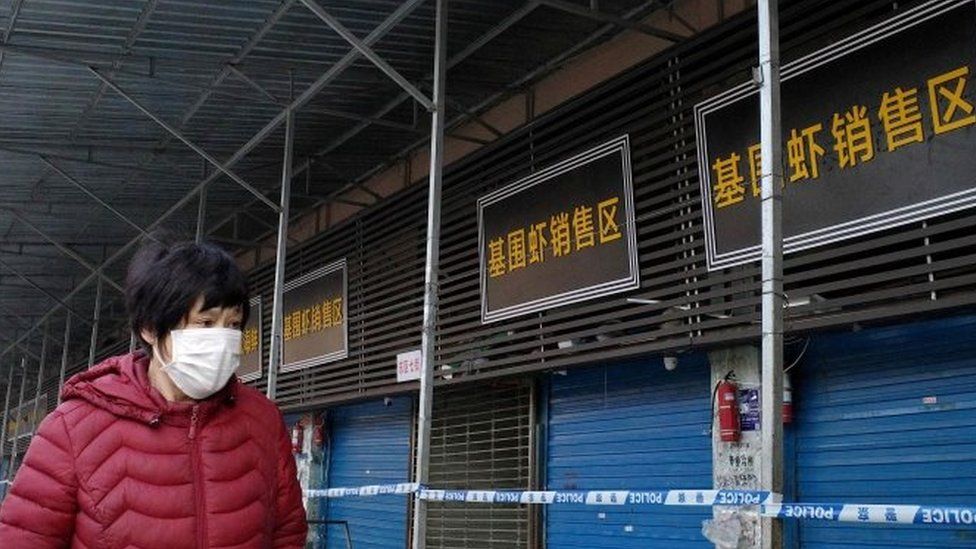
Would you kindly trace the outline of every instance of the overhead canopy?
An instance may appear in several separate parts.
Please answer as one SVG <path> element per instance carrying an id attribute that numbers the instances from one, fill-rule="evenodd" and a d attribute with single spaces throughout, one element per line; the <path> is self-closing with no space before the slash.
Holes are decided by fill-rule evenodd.
<path id="1" fill-rule="evenodd" d="M 194 233 L 200 189 L 206 188 L 206 234 L 232 248 L 247 248 L 273 232 L 283 144 L 283 108 L 296 101 L 295 178 L 292 212 L 297 216 L 330 200 L 425 140 L 430 129 L 423 99 L 429 98 L 434 36 L 434 5 L 422 0 L 346 0 L 315 3 L 310 0 L 262 0 L 207 2 L 176 0 L 8 0 L 0 18 L 0 345 L 3 364 L 13 364 L 22 353 L 37 356 L 42 324 L 52 324 L 51 340 L 59 340 L 67 306 L 77 323 L 72 346 L 86 353 L 98 277 L 103 279 L 101 332 L 108 341 L 125 333 L 120 291 L 127 259 L 143 234 L 159 225 Z M 452 0 L 449 10 L 448 133 L 456 139 L 471 139 L 451 130 L 551 70 L 562 60 L 628 28 L 673 41 L 682 37 L 635 22 L 668 3 L 650 0 L 602 0 L 597 3 L 556 0 Z"/>

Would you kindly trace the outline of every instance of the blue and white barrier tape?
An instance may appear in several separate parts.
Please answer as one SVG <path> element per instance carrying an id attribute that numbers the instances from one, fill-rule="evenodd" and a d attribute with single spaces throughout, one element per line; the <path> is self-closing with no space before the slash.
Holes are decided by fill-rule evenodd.
<path id="1" fill-rule="evenodd" d="M 506 503 L 560 505 L 564 504 L 608 506 L 621 505 L 666 505 L 671 506 L 756 505 L 776 503 L 780 500 L 769 492 L 757 491 L 723 490 L 687 490 L 641 491 L 618 490 L 610 491 L 581 491 L 577 490 L 545 491 L 518 491 L 438 490 L 424 489 L 419 492 L 419 498 L 429 501 L 450 501 L 474 503 Z"/>
<path id="2" fill-rule="evenodd" d="M 766 504 L 761 506 L 761 515 L 774 517 L 796 519 L 806 519 L 845 522 L 937 525 L 976 525 L 976 507 L 925 506 L 919 505 L 851 504 L 823 504 L 785 503 L 783 504 Z"/>
<path id="3" fill-rule="evenodd" d="M 867 523 L 940 525 L 976 525 L 976 507 L 970 507 L 876 504 L 780 503 L 780 495 L 764 491 L 736 490 L 670 490 L 648 491 L 617 490 L 601 491 L 564 490 L 554 491 L 475 490 L 445 490 L 427 489 L 416 483 L 399 483 L 358 487 L 305 490 L 307 497 L 335 498 L 417 494 L 418 498 L 428 501 L 497 504 L 520 504 L 610 506 L 637 505 L 658 506 L 759 506 L 759 513 L 765 516 L 791 519 Z"/>
<path id="4" fill-rule="evenodd" d="M 764 491 L 732 490 L 684 490 L 638 491 L 623 490 L 601 491 L 562 490 L 558 491 L 474 490 L 446 490 L 426 489 L 415 483 L 401 483 L 399 484 L 373 485 L 359 487 L 306 490 L 306 497 L 316 497 L 335 498 L 417 493 L 420 499 L 438 502 L 453 501 L 475 503 L 556 504 L 595 505 L 652 505 L 697 506 L 727 505 L 736 506 L 779 503 L 779 498 Z"/>
<path id="5" fill-rule="evenodd" d="M 306 497 L 342 498 L 343 497 L 360 497 L 397 494 L 410 494 L 418 492 L 421 489 L 419 483 L 399 483 L 397 484 L 373 485 L 351 488 L 337 488 L 305 490 Z"/>

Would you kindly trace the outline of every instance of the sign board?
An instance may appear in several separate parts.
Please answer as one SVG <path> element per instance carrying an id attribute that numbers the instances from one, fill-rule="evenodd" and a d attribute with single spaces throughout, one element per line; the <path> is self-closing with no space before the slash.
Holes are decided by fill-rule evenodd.
<path id="1" fill-rule="evenodd" d="M 240 380 L 246 382 L 261 378 L 262 374 L 263 348 L 262 311 L 262 299 L 259 295 L 250 299 L 250 313 L 247 324 L 243 327 L 240 364 L 236 373 Z"/>
<path id="2" fill-rule="evenodd" d="M 346 260 L 342 259 L 285 284 L 283 297 L 282 362 L 281 371 L 292 371 L 342 359 L 348 357 L 347 286 L 347 271 Z"/>
<path id="3" fill-rule="evenodd" d="M 397 383 L 419 380 L 421 376 L 422 360 L 422 350 L 408 351 L 410 352 L 400 353 L 397 356 Z"/>
<path id="4" fill-rule="evenodd" d="M 638 288 L 639 277 L 629 139 L 622 136 L 558 163 L 479 199 L 478 208 L 482 321 L 488 323 Z"/>
<path id="5" fill-rule="evenodd" d="M 47 414 L 47 393 L 42 393 L 39 398 L 24 402 L 21 406 L 13 407 L 9 412 L 7 418 L 7 440 L 12 442 L 15 438 L 22 438 L 31 436 Z"/>
<path id="6" fill-rule="evenodd" d="M 976 204 L 976 35 L 976 1 L 942 0 L 923 3 L 868 29 L 783 66 L 782 72 L 783 174 L 783 219 L 784 251 L 788 253 L 840 241 L 970 207 Z M 750 81 L 695 106 L 698 155 L 708 266 L 713 270 L 746 263 L 760 258 L 761 215 L 760 210 L 759 91 Z"/>

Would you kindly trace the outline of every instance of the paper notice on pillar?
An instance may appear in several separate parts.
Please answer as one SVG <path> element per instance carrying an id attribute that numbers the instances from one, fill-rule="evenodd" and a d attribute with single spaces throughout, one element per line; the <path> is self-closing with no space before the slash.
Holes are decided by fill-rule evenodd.
<path id="1" fill-rule="evenodd" d="M 347 358 L 348 354 L 347 291 L 347 271 L 346 260 L 342 259 L 287 283 L 284 288 L 283 302 L 282 357 L 281 371 L 293 371 Z"/>
<path id="2" fill-rule="evenodd" d="M 419 380 L 421 376 L 422 358 L 422 350 L 416 350 L 397 354 L 397 383 Z"/>
<path id="3" fill-rule="evenodd" d="M 740 423 L 742 431 L 756 431 L 760 429 L 761 421 L 760 392 L 759 387 L 745 387 L 739 389 L 738 393 L 740 412 Z"/>
<path id="4" fill-rule="evenodd" d="M 245 382 L 259 379 L 262 375 L 263 352 L 262 307 L 262 300 L 259 295 L 250 299 L 250 314 L 248 320 L 243 329 L 240 363 L 236 373 L 239 379 Z"/>

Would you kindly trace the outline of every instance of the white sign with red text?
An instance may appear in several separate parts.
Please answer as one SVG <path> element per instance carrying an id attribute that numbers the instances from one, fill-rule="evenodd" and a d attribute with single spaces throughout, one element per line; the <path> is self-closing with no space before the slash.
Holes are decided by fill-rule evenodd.
<path id="1" fill-rule="evenodd" d="M 421 350 L 408 351 L 410 352 L 400 353 L 397 356 L 397 383 L 419 380 L 421 376 L 422 360 L 422 354 Z"/>

